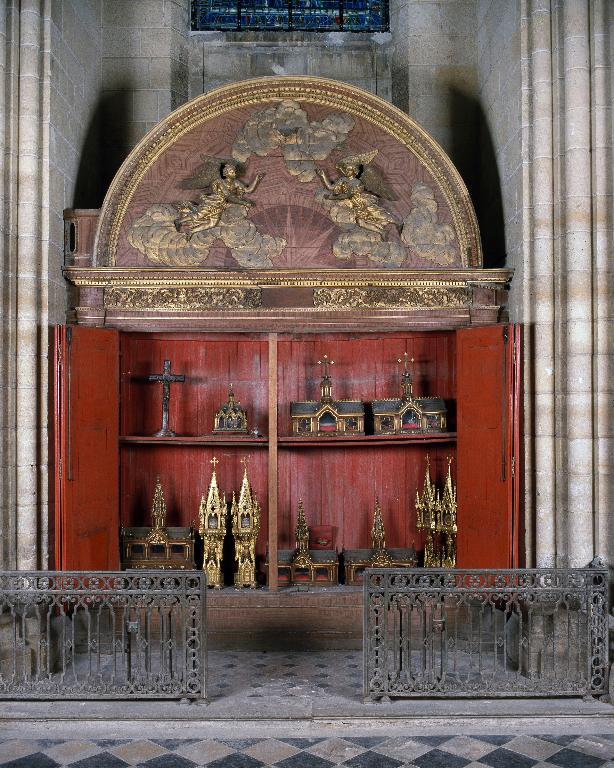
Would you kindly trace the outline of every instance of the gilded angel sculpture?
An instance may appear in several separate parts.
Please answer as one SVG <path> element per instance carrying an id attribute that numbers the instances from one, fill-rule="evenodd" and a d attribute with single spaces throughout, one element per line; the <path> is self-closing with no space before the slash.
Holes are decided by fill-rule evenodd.
<path id="1" fill-rule="evenodd" d="M 317 191 L 316 197 L 327 211 L 330 219 L 343 230 L 332 245 L 333 257 L 345 261 L 355 258 L 365 259 L 392 268 L 399 268 L 408 255 L 400 242 L 388 239 L 385 232 L 390 225 L 401 227 L 395 216 L 379 204 L 380 199 L 395 200 L 391 189 L 381 174 L 370 165 L 377 153 L 377 149 L 368 152 L 345 157 L 338 162 L 336 167 L 341 176 L 331 182 L 320 168 L 316 171 L 326 190 Z"/>
<path id="2" fill-rule="evenodd" d="M 243 164 L 230 160 L 222 160 L 212 157 L 202 156 L 203 163 L 193 176 L 183 182 L 182 187 L 190 189 L 202 189 L 197 202 L 183 201 L 175 205 L 179 214 L 174 223 L 177 231 L 184 231 L 188 240 L 196 233 L 208 230 L 217 226 L 225 210 L 231 205 L 241 205 L 249 208 L 254 203 L 244 197 L 256 189 L 265 174 L 257 174 L 251 184 L 247 185 L 238 179 L 245 171 Z"/>
<path id="3" fill-rule="evenodd" d="M 396 217 L 378 204 L 378 199 L 395 200 L 391 189 L 381 174 L 369 165 L 379 151 L 376 149 L 369 152 L 345 157 L 338 162 L 336 168 L 341 175 L 333 182 L 329 180 L 322 169 L 316 169 L 317 174 L 331 194 L 323 195 L 325 199 L 338 204 L 347 210 L 348 220 L 344 222 L 337 216 L 337 223 L 353 223 L 362 228 L 382 236 L 389 225 L 400 226 Z"/>

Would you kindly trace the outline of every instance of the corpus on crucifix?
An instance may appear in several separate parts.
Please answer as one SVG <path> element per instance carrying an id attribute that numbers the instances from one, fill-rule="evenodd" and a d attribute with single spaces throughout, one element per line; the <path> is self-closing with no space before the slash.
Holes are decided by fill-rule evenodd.
<path id="1" fill-rule="evenodd" d="M 148 380 L 151 382 L 157 382 L 161 383 L 163 387 L 162 408 L 162 428 L 152 436 L 157 437 L 174 437 L 176 433 L 169 429 L 169 413 L 170 387 L 171 383 L 181 383 L 185 381 L 185 375 L 181 375 L 171 374 L 171 360 L 164 360 L 162 373 L 149 375 Z"/>

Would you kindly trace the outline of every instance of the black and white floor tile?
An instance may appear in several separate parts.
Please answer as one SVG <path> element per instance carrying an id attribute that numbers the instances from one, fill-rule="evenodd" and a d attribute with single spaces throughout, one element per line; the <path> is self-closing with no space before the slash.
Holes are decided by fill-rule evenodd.
<path id="1" fill-rule="evenodd" d="M 4 768 L 57 768 L 64 765 L 73 768 L 196 768 L 203 765 L 209 768 L 328 768 L 345 765 L 349 768 L 614 768 L 614 735 L 518 736 L 509 735 L 451 736 L 376 737 L 207 739 L 81 740 L 49 740 L 23 741 L 16 739 L 0 742 L 0 765 Z"/>

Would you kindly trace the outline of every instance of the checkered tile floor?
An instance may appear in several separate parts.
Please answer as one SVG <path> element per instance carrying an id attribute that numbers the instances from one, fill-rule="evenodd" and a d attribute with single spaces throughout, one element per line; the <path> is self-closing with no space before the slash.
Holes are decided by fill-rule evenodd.
<path id="1" fill-rule="evenodd" d="M 212 739 L 84 740 L 65 741 L 55 740 L 22 741 L 14 740 L 0 742 L 0 765 L 6 768 L 54 768 L 58 766 L 71 766 L 75 768 L 123 768 L 128 765 L 152 768 L 194 768 L 201 765 L 210 768 L 260 768 L 264 766 L 279 768 L 327 768 L 331 766 L 347 766 L 356 768 L 614 768 L 614 736 L 548 736 L 531 736 L 490 735 L 485 736 L 421 736 L 402 738 L 371 737 L 323 738 Z"/>

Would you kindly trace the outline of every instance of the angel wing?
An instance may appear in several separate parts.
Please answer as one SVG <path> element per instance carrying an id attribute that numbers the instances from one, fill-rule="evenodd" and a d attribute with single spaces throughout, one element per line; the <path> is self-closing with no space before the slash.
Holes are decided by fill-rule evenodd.
<path id="1" fill-rule="evenodd" d="M 210 187 L 213 182 L 221 177 L 221 169 L 227 163 L 233 164 L 237 169 L 237 175 L 240 176 L 244 171 L 244 165 L 234 160 L 215 157 L 205 155 L 201 155 L 202 164 L 195 170 L 192 176 L 182 181 L 180 186 L 185 189 L 206 189 Z"/>
<path id="2" fill-rule="evenodd" d="M 360 179 L 364 185 L 365 189 L 381 199 L 393 201 L 397 199 L 395 194 L 392 188 L 383 175 L 383 174 L 370 165 L 364 165 Z"/>
<path id="3" fill-rule="evenodd" d="M 339 162 L 339 165 L 360 165 L 364 167 L 370 164 L 378 153 L 378 149 L 373 149 L 373 150 L 359 154 L 351 155 L 343 157 Z"/>

